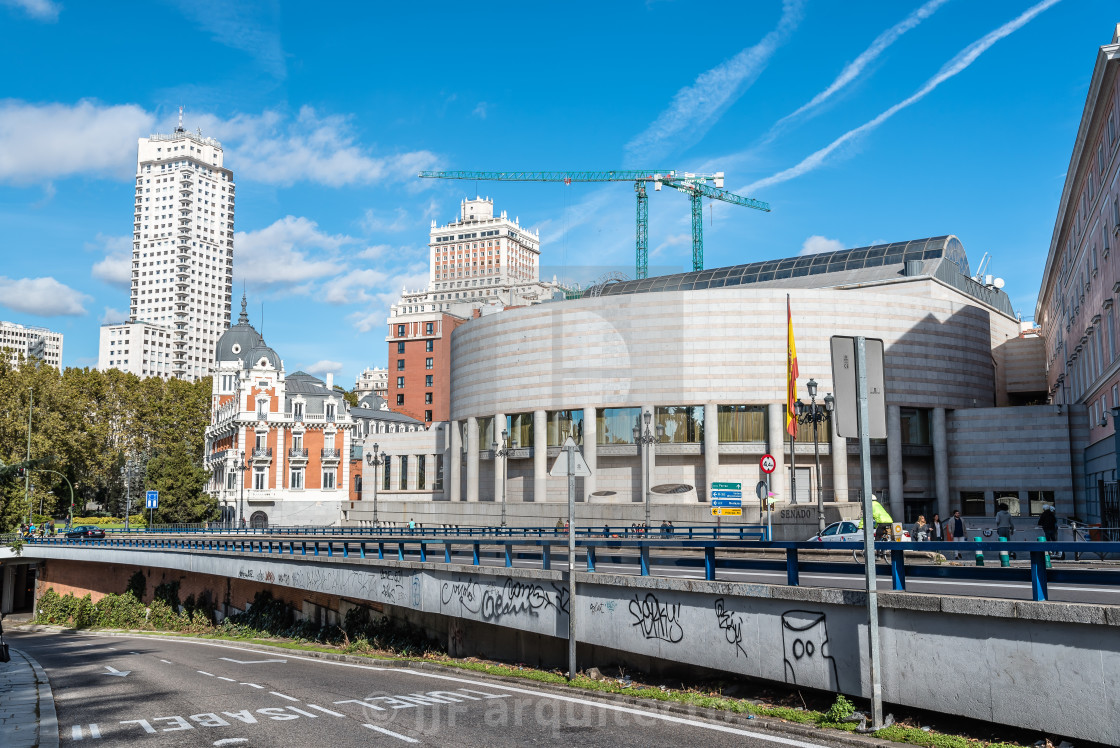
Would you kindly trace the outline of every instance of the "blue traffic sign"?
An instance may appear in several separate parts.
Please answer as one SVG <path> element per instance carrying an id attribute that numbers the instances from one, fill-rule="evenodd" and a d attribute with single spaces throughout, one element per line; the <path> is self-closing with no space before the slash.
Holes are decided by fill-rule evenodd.
<path id="1" fill-rule="evenodd" d="M 742 504 L 741 499 L 712 499 L 711 506 L 716 507 L 741 507 Z"/>
<path id="2" fill-rule="evenodd" d="M 150 490 L 146 492 L 146 508 L 153 509 L 158 508 L 159 496 L 158 490 Z"/>
<path id="3" fill-rule="evenodd" d="M 742 494 L 741 490 L 714 490 L 710 493 L 712 498 L 730 499 L 742 499 Z"/>

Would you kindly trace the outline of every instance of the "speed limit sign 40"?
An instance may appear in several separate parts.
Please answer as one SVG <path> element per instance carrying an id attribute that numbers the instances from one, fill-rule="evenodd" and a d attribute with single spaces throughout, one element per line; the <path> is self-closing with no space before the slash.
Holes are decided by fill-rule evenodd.
<path id="1" fill-rule="evenodd" d="M 760 460 L 760 467 L 763 472 L 767 474 L 773 473 L 776 468 L 776 460 L 772 454 L 765 454 Z"/>

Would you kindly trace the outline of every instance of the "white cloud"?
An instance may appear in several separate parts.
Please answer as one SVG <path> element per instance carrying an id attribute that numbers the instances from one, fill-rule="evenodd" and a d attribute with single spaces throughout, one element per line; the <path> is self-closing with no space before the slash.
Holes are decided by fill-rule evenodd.
<path id="1" fill-rule="evenodd" d="M 330 360 L 321 360 L 305 368 L 306 372 L 313 375 L 322 376 L 328 373 L 336 374 L 344 367 L 341 362 Z"/>
<path id="2" fill-rule="evenodd" d="M 383 292 L 387 277 L 384 273 L 370 269 L 363 269 L 350 272 L 328 281 L 324 287 L 324 301 L 333 304 L 371 303 L 376 297 L 368 292 L 372 289 L 377 289 Z"/>
<path id="3" fill-rule="evenodd" d="M 808 102 L 776 123 L 775 128 L 808 111 L 818 107 L 831 97 L 858 77 L 868 65 L 878 58 L 881 54 L 904 34 L 935 13 L 947 0 L 930 0 L 913 11 L 902 21 L 883 32 L 854 60 L 846 66 L 832 83 Z"/>
<path id="4" fill-rule="evenodd" d="M 61 5 L 51 0 L 0 0 L 0 4 L 20 9 L 24 11 L 27 15 L 37 20 L 44 21 L 53 22 L 57 21 L 61 9 Z"/>
<path id="5" fill-rule="evenodd" d="M 678 247 L 691 245 L 691 233 L 683 233 L 681 234 L 673 234 L 669 235 L 653 249 L 649 253 L 649 258 L 660 258 L 667 250 Z"/>
<path id="6" fill-rule="evenodd" d="M 1012 20 L 1004 24 L 964 49 L 947 63 L 914 94 L 889 108 L 868 122 L 843 134 L 828 145 L 807 157 L 794 166 L 748 185 L 738 191 L 748 194 L 771 185 L 788 181 L 818 168 L 839 147 L 869 133 L 898 112 L 918 102 L 944 82 L 968 68 L 977 58 L 998 41 L 1014 32 L 1060 0 L 1043 0 Z"/>
<path id="7" fill-rule="evenodd" d="M 104 307 L 103 313 L 100 319 L 101 324 L 119 323 L 129 320 L 129 312 L 119 310 L 111 307 Z"/>
<path id="8" fill-rule="evenodd" d="M 237 262 L 235 268 L 239 278 L 261 285 L 297 284 L 340 273 L 345 268 L 336 255 L 340 248 L 355 241 L 352 237 L 341 235 L 329 235 L 319 230 L 317 223 L 306 218 L 288 215 L 265 228 L 236 234 Z"/>
<path id="9" fill-rule="evenodd" d="M 134 174 L 137 136 L 150 131 L 155 121 L 152 115 L 135 105 L 108 106 L 86 100 L 73 104 L 32 104 L 10 99 L 0 101 L 0 182 L 28 183 L 81 174 L 91 174 L 116 178 L 127 178 Z M 60 143 L 67 143 L 65 148 L 58 147 Z"/>
<path id="10" fill-rule="evenodd" d="M 393 214 L 388 216 L 371 208 L 366 210 L 361 223 L 364 230 L 370 233 L 381 232 L 398 232 L 414 227 L 408 216 L 407 212 L 402 208 L 396 208 Z"/>
<path id="11" fill-rule="evenodd" d="M 286 75 L 285 54 L 282 47 L 279 26 L 279 9 L 274 5 L 266 7 L 266 13 L 257 12 L 262 9 L 258 3 L 244 2 L 227 2 L 223 0 L 179 0 L 177 4 L 181 12 L 205 31 L 210 32 L 215 42 L 245 52 L 252 56 L 264 70 L 277 79 L 284 79 Z"/>
<path id="12" fill-rule="evenodd" d="M 634 162 L 662 157 L 674 148 L 673 139 L 686 134 L 694 141 L 702 137 L 724 112 L 762 73 L 770 59 L 801 20 L 802 0 L 784 0 L 782 14 L 777 27 L 756 44 L 743 50 L 731 59 L 701 74 L 693 84 L 677 91 L 668 109 L 664 110 L 650 126 L 626 145 L 627 158 Z"/>
<path id="13" fill-rule="evenodd" d="M 0 305 L 15 311 L 44 316 L 79 316 L 87 314 L 82 304 L 90 302 L 92 298 L 61 283 L 52 277 L 11 279 L 0 275 Z"/>
<path id="14" fill-rule="evenodd" d="M 828 252 L 839 251 L 845 249 L 844 243 L 836 239 L 830 239 L 820 235 L 812 235 L 805 240 L 799 254 L 803 256 Z"/>
<path id="15" fill-rule="evenodd" d="M 112 285 L 127 288 L 131 286 L 131 259 L 132 253 L 131 238 L 127 236 L 113 237 L 98 234 L 95 243 L 87 244 L 87 249 L 103 252 L 106 255 L 92 266 L 91 275 Z"/>
<path id="16" fill-rule="evenodd" d="M 391 305 L 399 301 L 401 289 L 413 290 L 427 287 L 429 280 L 428 265 L 424 262 L 416 264 L 392 276 L 383 278 L 379 284 L 381 290 L 377 293 L 368 295 L 370 304 L 366 309 L 352 313 L 347 318 L 360 333 L 383 328 Z"/>
<path id="17" fill-rule="evenodd" d="M 487 113 L 487 103 L 483 101 L 478 103 L 472 112 L 473 115 L 478 117 L 481 119 L 486 119 Z"/>

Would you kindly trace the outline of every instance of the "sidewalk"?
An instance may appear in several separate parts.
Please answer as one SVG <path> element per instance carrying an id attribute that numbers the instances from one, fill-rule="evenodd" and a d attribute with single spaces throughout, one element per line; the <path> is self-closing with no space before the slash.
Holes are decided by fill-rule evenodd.
<path id="1" fill-rule="evenodd" d="M 0 744 L 6 748 L 59 748 L 58 730 L 53 695 L 45 672 L 34 659 L 10 645 L 11 661 L 7 663 L 0 663 Z"/>

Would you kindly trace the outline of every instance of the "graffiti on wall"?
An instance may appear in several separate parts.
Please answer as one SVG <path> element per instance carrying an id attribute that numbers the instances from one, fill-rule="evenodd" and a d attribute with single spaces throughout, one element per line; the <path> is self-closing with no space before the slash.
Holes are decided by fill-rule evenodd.
<path id="1" fill-rule="evenodd" d="M 679 643 L 684 636 L 680 613 L 681 603 L 662 603 L 652 591 L 641 598 L 637 593 L 627 606 L 632 619 L 632 626 L 637 627 L 646 640 L 656 639 L 670 643 Z"/>
<path id="2" fill-rule="evenodd" d="M 481 584 L 473 576 L 463 576 L 442 583 L 440 598 L 441 606 L 457 604 L 461 609 L 477 616 L 483 621 L 498 622 L 510 617 L 525 616 L 536 618 L 544 612 L 551 611 L 558 615 L 566 615 L 569 611 L 569 595 L 567 587 L 554 583 L 550 584 L 551 589 L 547 589 L 541 584 L 531 581 L 520 580 L 507 577 L 500 585 L 485 583 Z"/>
<path id="3" fill-rule="evenodd" d="M 787 683 L 839 691 L 837 667 L 834 658 L 825 651 L 829 641 L 825 614 L 821 612 L 798 610 L 791 610 L 782 614 L 783 653 L 785 677 Z"/>
<path id="4" fill-rule="evenodd" d="M 742 629 L 744 624 L 742 615 L 731 611 L 726 608 L 725 600 L 721 597 L 714 601 L 714 609 L 718 627 L 728 643 L 734 646 L 736 658 L 740 656 L 746 658 L 747 654 L 742 645 L 743 639 Z"/>

